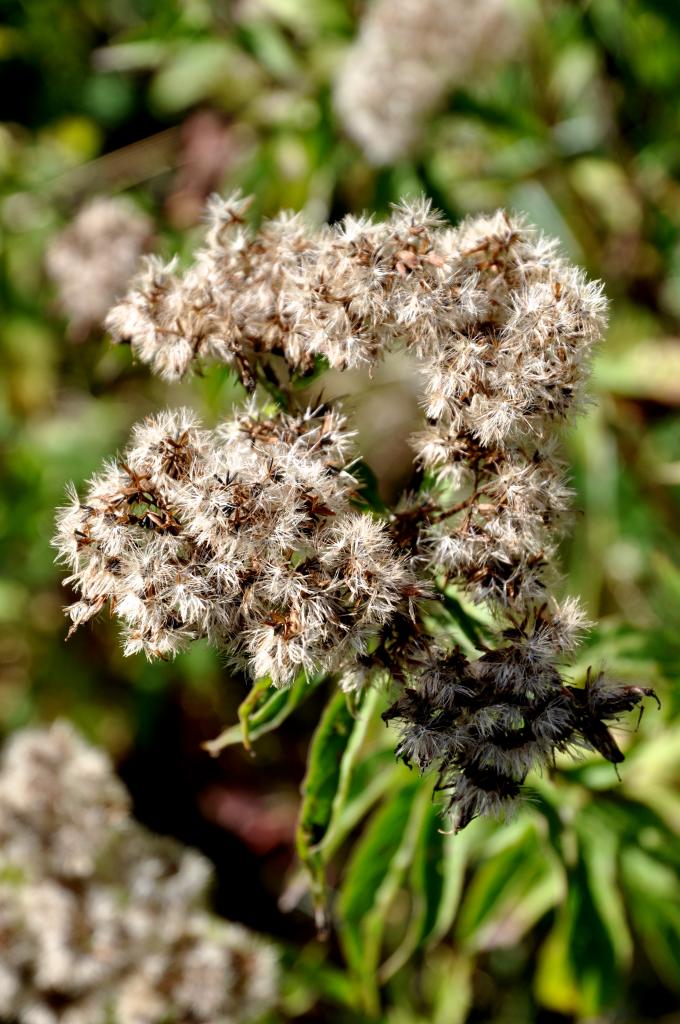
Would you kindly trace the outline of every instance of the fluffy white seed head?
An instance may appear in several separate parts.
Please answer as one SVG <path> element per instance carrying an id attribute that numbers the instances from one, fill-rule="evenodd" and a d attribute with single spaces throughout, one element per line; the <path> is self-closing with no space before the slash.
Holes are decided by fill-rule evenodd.
<path id="1" fill-rule="evenodd" d="M 449 226 L 426 199 L 404 200 L 383 223 L 357 216 L 313 230 L 296 215 L 283 214 L 254 231 L 245 222 L 248 200 L 238 195 L 210 204 L 206 242 L 184 274 L 152 259 L 108 321 L 115 340 L 129 340 L 136 355 L 164 377 L 175 380 L 206 359 L 230 365 L 251 391 L 285 363 L 289 374 L 305 374 L 322 360 L 334 368 L 370 367 L 397 346 L 413 354 L 423 378 L 426 426 L 412 438 L 417 470 L 424 478 L 382 522 L 352 508 L 358 486 L 347 470 L 352 438 L 341 415 L 329 409 L 273 417 L 260 413 L 254 403 L 210 433 L 181 412 L 154 419 L 136 429 L 128 451 L 94 478 L 83 503 L 73 494 L 61 514 L 57 543 L 81 598 L 69 610 L 75 628 L 109 604 L 124 624 L 126 652 L 169 657 L 201 635 L 225 649 L 237 666 L 282 685 L 298 675 L 339 670 L 342 687 L 351 691 L 387 674 L 422 698 L 404 698 L 394 716 L 406 723 L 400 753 L 421 767 L 437 763 L 449 779 L 461 827 L 471 816 L 511 805 L 530 766 L 545 764 L 556 750 L 584 742 L 578 699 L 565 696 L 559 661 L 573 652 L 584 622 L 575 602 L 555 603 L 557 548 L 566 527 L 571 495 L 560 451 L 560 431 L 584 405 L 592 352 L 604 329 L 607 309 L 601 288 L 561 258 L 555 242 L 503 210 Z M 451 652 L 434 653 L 417 602 L 431 594 L 428 578 L 441 587 L 452 583 L 493 611 L 498 633 L 475 661 L 454 667 L 464 679 L 452 683 Z M 442 728 L 457 702 L 465 714 Z M 481 692 L 481 703 L 470 705 L 470 687 Z"/>
<path id="2" fill-rule="evenodd" d="M 388 619 L 419 594 L 418 584 L 404 557 L 398 556 L 384 527 L 366 514 L 352 511 L 350 503 L 358 485 L 345 466 L 352 442 L 341 414 L 324 408 L 295 415 L 266 416 L 252 403 L 212 433 L 201 428 L 186 409 L 151 417 L 133 429 L 131 443 L 119 460 L 92 479 L 83 503 L 70 491 L 70 502 L 59 514 L 55 545 L 72 574 L 67 578 L 81 596 L 69 609 L 74 629 L 98 613 L 106 603 L 123 623 L 126 653 L 144 652 L 150 657 L 170 657 L 201 636 L 225 649 L 237 666 L 248 669 L 256 677 L 269 676 L 276 685 L 288 684 L 300 671 L 308 675 L 351 663 Z"/>

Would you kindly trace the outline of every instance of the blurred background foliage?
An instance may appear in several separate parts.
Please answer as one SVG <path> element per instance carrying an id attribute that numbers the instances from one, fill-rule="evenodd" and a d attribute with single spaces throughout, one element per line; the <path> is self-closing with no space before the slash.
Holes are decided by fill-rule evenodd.
<path id="1" fill-rule="evenodd" d="M 525 38 L 522 54 L 470 78 L 425 125 L 419 150 L 388 167 L 373 168 L 345 135 L 333 112 L 332 83 L 365 7 L 359 0 L 69 0 L 3 2 L 0 30 L 0 206 L 2 277 L 0 412 L 0 728 L 5 734 L 31 721 L 67 716 L 116 757 L 141 821 L 202 848 L 218 866 L 217 909 L 280 938 L 287 973 L 279 1019 L 338 1022 L 380 1019 L 389 1024 L 680 1020 L 680 692 L 675 685 L 680 663 L 680 10 L 674 0 L 518 0 Z M 532 782 L 528 808 L 508 827 L 478 821 L 456 838 L 445 834 L 427 782 L 393 762 L 393 736 L 378 722 L 384 694 L 372 694 L 353 710 L 324 683 L 273 695 L 259 689 L 239 713 L 251 732 L 252 754 L 232 729 L 218 758 L 200 746 L 234 723 L 249 688 L 201 644 L 171 665 L 123 658 L 111 623 L 102 620 L 64 645 L 63 592 L 49 545 L 54 513 L 68 478 L 81 482 L 124 441 L 132 422 L 163 404 L 191 404 L 213 423 L 242 393 L 220 368 L 172 389 L 153 379 L 95 329 L 73 341 L 44 268 L 45 248 L 88 198 L 125 193 L 153 219 L 157 251 L 187 256 L 200 238 L 200 211 L 208 193 L 238 187 L 255 194 L 254 218 L 291 206 L 317 221 L 367 209 L 381 213 L 404 194 L 426 191 L 451 219 L 502 205 L 523 211 L 607 286 L 612 324 L 596 364 L 592 407 L 567 438 L 577 513 L 564 553 L 565 590 L 581 595 L 596 625 L 572 675 L 581 680 L 589 664 L 659 692 L 664 708 L 648 710 L 638 731 L 618 737 L 628 754 L 618 782 L 612 766 L 590 757 Z M 369 383 L 359 374 L 328 381 L 328 393 L 349 395 L 368 463 L 378 470 L 383 497 L 394 497 L 408 472 L 407 436 L 418 419 L 417 395 L 409 362 L 394 355 Z M 330 904 L 330 937 L 316 941 L 312 895 Z M 452 599 L 435 626 L 456 633 L 469 613 Z"/>

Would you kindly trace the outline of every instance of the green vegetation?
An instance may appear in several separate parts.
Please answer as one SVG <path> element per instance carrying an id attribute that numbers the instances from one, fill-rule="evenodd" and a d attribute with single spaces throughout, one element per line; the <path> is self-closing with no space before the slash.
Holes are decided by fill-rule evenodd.
<path id="1" fill-rule="evenodd" d="M 522 50 L 456 87 L 427 123 L 418 149 L 389 166 L 373 167 L 344 133 L 333 110 L 332 84 L 364 6 L 351 0 L 243 0 L 239 3 L 147 0 L 24 0 L 5 9 L 0 38 L 0 203 L 3 317 L 0 321 L 0 730 L 6 735 L 27 723 L 65 716 L 117 758 L 142 822 L 199 847 L 217 863 L 217 909 L 281 941 L 285 987 L 278 1020 L 423 1024 L 670 1020 L 680 992 L 680 278 L 680 12 L 671 0 L 525 0 L 517 5 L 524 35 Z M 618 780 L 613 766 L 591 756 L 530 779 L 530 801 L 510 825 L 476 820 L 460 835 L 447 835 L 428 781 L 393 760 L 394 737 L 379 720 L 388 696 L 375 690 L 354 708 L 325 681 L 276 692 L 232 674 L 202 642 L 170 664 L 123 657 L 114 625 L 102 618 L 64 644 L 66 600 L 49 543 L 66 480 L 83 481 L 126 440 L 131 424 L 164 405 L 192 405 L 211 426 L 244 392 L 223 367 L 170 387 L 157 380 L 95 327 L 75 337 L 45 271 L 45 250 L 85 200 L 125 193 L 153 220 L 156 251 L 190 255 L 200 237 L 200 209 L 208 193 L 238 188 L 255 195 L 251 218 L 299 208 L 316 223 L 366 209 L 382 214 L 403 195 L 427 193 L 452 220 L 501 206 L 517 210 L 561 241 L 569 257 L 605 282 L 612 324 L 596 361 L 591 407 L 567 438 L 577 513 L 563 556 L 566 592 L 580 595 L 596 625 L 579 654 L 573 680 L 580 683 L 591 665 L 632 684 L 656 689 L 662 703 L 616 736 L 627 755 Z M 413 419 L 412 370 L 394 357 L 371 384 L 351 374 L 326 385 L 332 394 L 352 392 L 366 454 L 365 493 L 374 506 L 406 478 L 405 441 Z M 452 595 L 432 613 L 463 646 L 484 629 L 483 614 Z M 366 388 L 374 386 L 385 400 L 374 420 L 362 417 Z M 394 402 L 404 411 L 401 421 L 388 418 Z"/>

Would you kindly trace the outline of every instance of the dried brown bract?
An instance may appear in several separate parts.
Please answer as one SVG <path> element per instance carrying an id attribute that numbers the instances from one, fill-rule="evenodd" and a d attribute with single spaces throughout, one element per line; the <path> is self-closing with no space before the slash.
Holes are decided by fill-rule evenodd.
<path id="1" fill-rule="evenodd" d="M 559 667 L 560 657 L 572 642 L 567 635 L 578 627 L 572 606 L 551 617 L 543 610 L 529 623 L 505 632 L 503 644 L 472 661 L 459 650 L 443 653 L 422 665 L 411 686 L 406 689 L 384 715 L 386 721 L 397 720 L 403 727 L 397 755 L 422 770 L 435 768 L 439 775 L 438 789 L 446 793 L 456 829 L 462 829 L 477 815 L 491 814 L 509 816 L 521 795 L 521 788 L 530 770 L 551 766 L 558 753 L 577 753 L 587 748 L 598 752 L 615 765 L 624 759 L 607 726 L 638 706 L 645 697 L 656 697 L 652 689 L 608 683 L 601 675 L 587 679 L 584 689 L 564 684 Z"/>

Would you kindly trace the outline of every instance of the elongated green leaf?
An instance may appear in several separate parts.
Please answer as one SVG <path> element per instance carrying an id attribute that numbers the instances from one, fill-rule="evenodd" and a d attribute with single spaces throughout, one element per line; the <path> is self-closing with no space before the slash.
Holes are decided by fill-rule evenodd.
<path id="1" fill-rule="evenodd" d="M 628 926 L 622 893 L 619 881 L 619 852 L 620 842 L 618 830 L 612 827 L 611 816 L 606 815 L 606 805 L 603 801 L 604 815 L 596 801 L 582 810 L 575 823 L 585 870 L 588 874 L 590 891 L 601 921 L 607 930 L 616 958 L 619 971 L 628 968 L 632 957 L 632 941 Z"/>
<path id="2" fill-rule="evenodd" d="M 602 919 L 599 906 L 599 898 L 594 895 L 591 868 L 580 850 L 577 863 L 569 874 L 567 896 L 552 932 L 541 950 L 535 980 L 535 989 L 538 1000 L 549 1008 L 562 1013 L 580 1016 L 595 1016 L 615 1001 L 620 991 L 621 969 L 616 946 L 608 922 Z"/>
<path id="3" fill-rule="evenodd" d="M 680 881 L 677 871 L 637 848 L 633 847 L 622 853 L 622 882 L 629 899 L 628 903 L 634 929 L 644 944 L 646 954 L 660 978 L 671 989 L 680 990 Z"/>
<path id="4" fill-rule="evenodd" d="M 196 40 L 187 45 L 178 46 L 168 57 L 155 75 L 150 87 L 150 100 L 162 112 L 177 112 L 215 95 L 228 96 L 231 102 L 238 102 L 257 86 L 261 74 L 256 64 L 227 38 Z"/>
<path id="5" fill-rule="evenodd" d="M 424 811 L 422 824 L 417 840 L 408 877 L 408 888 L 411 899 L 411 913 L 408 927 L 401 943 L 381 969 L 381 980 L 386 980 L 407 963 L 416 950 L 420 947 L 435 925 L 444 887 L 444 865 L 445 837 L 442 832 L 442 819 L 439 809 L 430 801 Z"/>
<path id="6" fill-rule="evenodd" d="M 473 962 L 471 958 L 445 947 L 431 953 L 427 959 L 427 968 L 424 984 L 427 988 L 433 990 L 432 1013 L 427 1019 L 428 1024 L 464 1024 L 471 1006 L 473 997 L 472 980 Z"/>
<path id="7" fill-rule="evenodd" d="M 549 909 L 559 903 L 564 895 L 564 880 L 560 868 L 547 843 L 539 834 L 534 821 L 523 819 L 511 827 L 512 842 L 505 844 L 478 869 L 466 894 L 460 911 L 457 933 L 467 946 L 476 949 L 487 949 L 515 944 Z"/>
<path id="8" fill-rule="evenodd" d="M 443 886 L 437 909 L 437 916 L 428 938 L 429 943 L 434 946 L 450 933 L 460 904 L 466 868 L 472 853 L 478 846 L 481 840 L 493 827 L 490 821 L 482 819 L 476 819 L 461 832 L 456 834 L 449 834 L 444 837 L 442 870 L 443 876 Z"/>
<path id="9" fill-rule="evenodd" d="M 534 980 L 534 995 L 540 1005 L 565 1015 L 580 1014 L 582 1009 L 582 1001 L 578 983 L 571 966 L 569 955 L 570 921 L 569 909 L 565 906 L 559 913 L 555 924 L 540 950 Z"/>
<path id="10" fill-rule="evenodd" d="M 325 864 L 346 834 L 347 822 L 347 808 L 358 761 L 369 727 L 379 719 L 377 712 L 383 701 L 383 695 L 374 687 L 362 695 L 356 708 L 352 728 L 342 755 L 330 816 L 322 839 L 317 842 L 317 847 Z M 373 776 L 367 775 L 355 797 L 359 797 L 362 804 L 366 802 L 366 791 L 370 789 L 370 783 L 379 781 L 377 769 L 379 762 L 391 770 L 394 765 L 393 751 L 376 751 L 377 758 L 373 759 L 374 771 Z"/>
<path id="11" fill-rule="evenodd" d="M 307 772 L 302 785 L 303 800 L 298 827 L 298 851 L 303 858 L 320 844 L 324 837 L 332 816 L 333 803 L 337 793 L 341 777 L 342 757 L 347 747 L 355 720 L 350 709 L 346 696 L 342 691 L 338 691 L 332 697 L 324 712 L 319 725 L 312 739 L 308 760 Z"/>
<path id="12" fill-rule="evenodd" d="M 328 863 L 332 857 L 353 830 L 369 812 L 376 802 L 394 788 L 395 779 L 400 775 L 401 768 L 395 760 L 393 748 L 374 751 L 358 760 L 353 768 L 346 798 L 335 806 L 331 824 L 321 845 L 324 863 Z"/>
<path id="13" fill-rule="evenodd" d="M 368 714 L 359 710 L 356 718 L 345 693 L 338 690 L 330 700 L 312 739 L 308 757 L 307 771 L 302 786 L 302 803 L 298 822 L 296 839 L 299 858 L 310 874 L 319 928 L 325 930 L 325 897 L 324 860 L 321 848 L 326 837 L 334 814 L 346 795 L 352 761 L 358 751 L 365 732 Z M 367 709 L 375 706 L 375 692 L 370 692 Z"/>
<path id="14" fill-rule="evenodd" d="M 289 688 L 275 689 L 267 678 L 256 681 L 248 695 L 239 707 L 238 715 L 240 724 L 229 727 L 213 740 L 206 742 L 203 747 L 213 756 L 217 756 L 222 749 L 233 744 L 242 743 L 249 750 L 251 744 L 263 735 L 278 728 L 320 685 L 324 680 L 323 675 L 308 679 L 302 672 Z"/>
<path id="15" fill-rule="evenodd" d="M 408 778 L 398 791 L 377 811 L 355 849 L 344 879 L 338 904 L 338 912 L 341 924 L 340 937 L 348 964 L 358 980 L 367 1012 L 376 1012 L 378 1003 L 377 990 L 377 975 L 387 915 L 412 860 L 430 797 L 430 790 L 417 779 Z"/>

